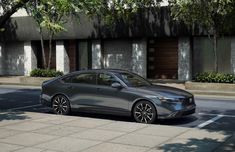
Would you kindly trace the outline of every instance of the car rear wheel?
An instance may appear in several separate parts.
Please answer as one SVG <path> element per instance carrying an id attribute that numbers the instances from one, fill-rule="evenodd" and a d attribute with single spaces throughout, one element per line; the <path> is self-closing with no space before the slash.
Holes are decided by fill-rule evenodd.
<path id="1" fill-rule="evenodd" d="M 70 105 L 69 101 L 65 96 L 61 95 L 58 95 L 54 97 L 53 100 L 52 107 L 55 114 L 66 115 L 70 113 Z"/>
<path id="2" fill-rule="evenodd" d="M 134 118 L 137 122 L 150 124 L 155 122 L 156 116 L 157 116 L 157 112 L 154 106 L 151 102 L 147 101 L 141 101 L 137 103 L 136 103 L 133 109 L 133 114 Z"/>

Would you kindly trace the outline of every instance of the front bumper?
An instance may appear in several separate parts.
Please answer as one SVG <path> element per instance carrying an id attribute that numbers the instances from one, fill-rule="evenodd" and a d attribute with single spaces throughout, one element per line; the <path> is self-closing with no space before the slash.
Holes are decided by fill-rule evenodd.
<path id="1" fill-rule="evenodd" d="M 158 118 L 161 119 L 167 119 L 178 118 L 189 115 L 194 114 L 196 111 L 196 106 L 191 107 L 193 108 L 181 110 L 172 112 L 167 114 L 161 115 L 160 114 Z"/>
<path id="2" fill-rule="evenodd" d="M 178 99 L 177 99 L 169 101 L 165 101 L 165 102 L 158 100 L 158 104 L 156 106 L 157 111 L 159 120 L 160 119 L 165 119 L 178 118 L 184 116 L 190 115 L 195 113 L 196 111 L 196 105 L 192 96 L 191 99 L 190 98 L 186 98 L 181 100 L 185 100 L 184 101 L 180 101 L 180 103 Z M 190 103 L 189 100 L 189 99 L 190 99 Z"/>

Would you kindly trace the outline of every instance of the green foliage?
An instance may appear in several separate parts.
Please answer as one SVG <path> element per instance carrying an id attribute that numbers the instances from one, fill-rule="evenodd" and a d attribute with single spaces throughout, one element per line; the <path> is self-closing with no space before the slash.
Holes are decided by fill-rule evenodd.
<path id="1" fill-rule="evenodd" d="M 205 73 L 201 73 L 196 75 L 194 80 L 197 82 L 202 82 L 217 83 L 235 83 L 235 75 L 233 74 L 226 74 L 211 72 L 203 72 Z"/>
<path id="2" fill-rule="evenodd" d="M 74 0 L 41 0 L 39 1 L 30 1 L 27 5 L 26 7 L 28 14 L 32 16 L 40 27 L 45 29 L 47 30 L 53 35 L 61 31 L 67 30 L 63 27 L 66 22 L 70 14 L 75 11 Z"/>
<path id="3" fill-rule="evenodd" d="M 129 21 L 130 17 L 140 9 L 151 8 L 155 8 L 153 9 L 160 7 L 160 2 L 163 0 L 152 1 L 154 0 L 102 0 L 79 0 L 81 1 L 76 1 L 75 4 L 80 10 L 80 12 L 84 13 L 89 16 L 92 17 L 97 17 L 106 23 L 113 24 L 115 20 L 116 21 L 118 20 Z"/>
<path id="4" fill-rule="evenodd" d="M 188 25 L 192 25 L 196 24 L 199 25 L 204 28 L 209 32 L 213 32 L 215 29 L 218 33 L 223 31 L 226 26 L 224 23 L 228 18 L 226 17 L 230 14 L 231 14 L 234 9 L 234 5 L 235 1 L 233 0 L 169 0 L 169 2 L 171 10 L 171 14 L 174 19 L 178 21 L 182 21 L 186 24 Z"/>
<path id="5" fill-rule="evenodd" d="M 56 77 L 64 75 L 63 74 L 63 72 L 54 70 L 42 69 L 35 69 L 31 71 L 30 76 L 33 77 Z"/>

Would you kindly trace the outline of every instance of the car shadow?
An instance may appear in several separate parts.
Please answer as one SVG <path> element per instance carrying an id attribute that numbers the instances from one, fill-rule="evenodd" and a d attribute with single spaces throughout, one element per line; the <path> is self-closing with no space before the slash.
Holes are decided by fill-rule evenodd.
<path id="1" fill-rule="evenodd" d="M 134 118 L 126 116 L 120 116 L 104 114 L 89 113 L 81 112 L 73 112 L 69 115 L 74 116 L 84 117 L 93 118 L 104 119 L 117 121 L 134 122 L 135 122 Z M 194 122 L 195 121 L 199 119 L 195 116 L 184 116 L 186 117 L 171 119 L 157 119 L 155 123 L 153 124 L 168 125 L 182 125 Z"/>
<path id="2" fill-rule="evenodd" d="M 198 117 L 197 117 L 193 115 L 189 116 L 187 116 L 179 118 L 169 119 L 158 119 L 156 122 L 156 124 L 167 125 L 182 125 L 194 122 L 194 121 L 198 120 Z"/>

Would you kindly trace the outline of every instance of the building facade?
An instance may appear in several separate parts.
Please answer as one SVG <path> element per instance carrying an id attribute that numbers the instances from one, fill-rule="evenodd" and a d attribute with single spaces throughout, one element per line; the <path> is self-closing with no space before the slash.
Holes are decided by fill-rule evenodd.
<path id="1" fill-rule="evenodd" d="M 198 29 L 194 29 L 193 32 L 183 25 L 172 21 L 167 8 L 163 8 L 155 15 L 150 13 L 142 12 L 138 13 L 133 19 L 132 23 L 126 24 L 120 21 L 113 25 L 106 26 L 95 19 L 89 19 L 85 16 L 81 15 L 79 22 L 76 18 L 71 17 L 66 25 L 67 32 L 62 32 L 55 36 L 53 43 L 52 62 L 51 67 L 57 70 L 67 73 L 78 70 L 86 69 L 107 68 L 127 69 L 150 79 L 166 79 L 191 80 L 193 76 L 197 73 L 213 70 L 214 61 L 213 56 L 213 42 L 208 37 L 203 30 Z M 40 43 L 40 37 L 37 26 L 32 18 L 28 16 L 15 15 L 7 24 L 5 32 L 0 33 L 0 75 L 29 75 L 33 69 L 42 67 L 42 55 Z M 228 73 L 235 73 L 235 36 L 231 35 L 222 37 L 218 41 L 219 72 Z M 48 59 L 48 45 L 47 34 L 45 31 L 45 48 L 46 56 Z"/>

